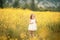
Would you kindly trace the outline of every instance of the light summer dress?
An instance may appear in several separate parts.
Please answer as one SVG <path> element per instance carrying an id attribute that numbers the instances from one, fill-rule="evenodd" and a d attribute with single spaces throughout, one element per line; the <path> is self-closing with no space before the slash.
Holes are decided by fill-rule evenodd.
<path id="1" fill-rule="evenodd" d="M 36 31 L 37 29 L 37 27 L 35 19 L 30 19 L 30 24 L 29 22 L 28 30 L 32 31 Z"/>

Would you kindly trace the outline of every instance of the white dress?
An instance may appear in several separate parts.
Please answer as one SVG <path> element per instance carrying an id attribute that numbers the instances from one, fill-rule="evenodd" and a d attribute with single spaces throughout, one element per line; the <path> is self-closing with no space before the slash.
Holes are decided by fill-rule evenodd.
<path id="1" fill-rule="evenodd" d="M 36 31 L 37 29 L 37 27 L 35 19 L 30 19 L 30 24 L 29 22 L 28 30 L 32 31 Z"/>

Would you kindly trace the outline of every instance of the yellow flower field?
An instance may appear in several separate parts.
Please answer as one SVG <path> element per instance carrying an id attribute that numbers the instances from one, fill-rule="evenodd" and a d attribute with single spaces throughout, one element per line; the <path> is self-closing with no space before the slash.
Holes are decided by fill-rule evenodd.
<path id="1" fill-rule="evenodd" d="M 9 40 L 60 40 L 60 30 L 59 29 L 60 27 L 58 26 L 58 24 L 60 24 L 60 12 L 45 11 L 45 12 L 40 12 L 40 11 L 32 11 L 28 9 L 13 9 L 13 8 L 7 8 L 8 9 L 4 8 L 4 9 L 0 9 L 0 31 L 2 31 L 2 32 L 0 32 L 0 40 L 8 40 L 9 39 Z M 35 14 L 36 17 L 36 20 L 37 20 L 37 27 L 38 29 L 35 34 L 37 35 L 34 37 L 32 38 L 28 36 L 29 34 L 27 29 L 28 29 L 29 19 L 31 13 Z M 50 25 L 53 25 L 54 24 L 54 25 L 56 24 L 57 25 L 56 28 L 55 28 L 55 26 L 51 26 L 52 27 L 55 28 L 55 29 L 50 29 Z M 58 29 L 57 27 L 59 27 Z M 59 23 L 57 24 L 57 23 Z M 55 30 L 55 29 L 57 29 Z M 52 24 L 51 23 L 52 23 Z M 57 31 L 56 31 L 57 30 Z M 58 32 L 59 31 L 59 32 Z"/>

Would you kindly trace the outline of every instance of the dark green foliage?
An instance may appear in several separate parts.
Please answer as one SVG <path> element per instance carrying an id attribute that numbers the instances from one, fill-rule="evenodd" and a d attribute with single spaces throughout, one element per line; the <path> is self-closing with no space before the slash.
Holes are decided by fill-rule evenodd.
<path id="1" fill-rule="evenodd" d="M 0 7 L 3 8 L 3 0 L 0 0 Z"/>
<path id="2" fill-rule="evenodd" d="M 19 0 L 15 0 L 14 4 L 13 5 L 14 8 L 18 8 L 19 6 Z"/>

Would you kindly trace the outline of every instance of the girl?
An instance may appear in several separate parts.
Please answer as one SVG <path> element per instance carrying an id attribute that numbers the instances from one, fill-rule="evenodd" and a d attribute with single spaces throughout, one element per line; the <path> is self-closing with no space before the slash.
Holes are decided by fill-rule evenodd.
<path id="1" fill-rule="evenodd" d="M 33 14 L 30 15 L 30 20 L 28 30 L 31 36 L 33 37 L 34 35 L 34 33 L 37 29 L 35 17 L 35 15 Z"/>

